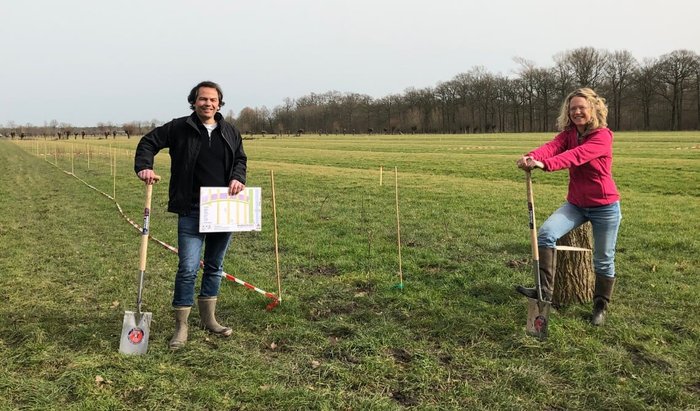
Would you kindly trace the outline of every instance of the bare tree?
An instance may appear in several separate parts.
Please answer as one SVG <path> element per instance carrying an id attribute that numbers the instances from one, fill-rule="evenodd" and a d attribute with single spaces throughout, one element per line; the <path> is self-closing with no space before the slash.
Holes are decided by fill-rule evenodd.
<path id="1" fill-rule="evenodd" d="M 651 108 L 657 87 L 659 66 L 658 61 L 654 59 L 645 59 L 641 65 L 639 65 L 633 76 L 633 86 L 635 90 L 634 95 L 641 105 L 643 117 L 643 130 L 649 130 L 651 125 Z"/>
<path id="2" fill-rule="evenodd" d="M 537 86 L 537 74 L 536 76 L 537 68 L 534 62 L 520 57 L 517 57 L 513 60 L 521 66 L 518 72 L 521 83 L 520 83 L 524 98 L 527 103 L 527 107 L 529 126 L 527 130 L 531 132 L 535 130 L 533 125 L 535 114 L 534 115 Z"/>
<path id="3" fill-rule="evenodd" d="M 65 134 L 66 138 L 67 139 L 68 139 L 72 128 L 72 124 L 63 122 L 59 124 L 59 140 L 61 134 Z"/>
<path id="4" fill-rule="evenodd" d="M 255 109 L 248 107 L 244 107 L 240 112 L 237 118 L 237 125 L 241 132 L 245 134 L 254 131 L 256 120 L 256 116 Z"/>
<path id="5" fill-rule="evenodd" d="M 631 83 L 631 78 L 638 65 L 636 60 L 629 51 L 625 50 L 612 52 L 609 57 L 608 61 L 605 68 L 606 75 L 611 89 L 611 93 L 608 98 L 612 104 L 613 112 L 613 128 L 618 131 L 620 127 L 622 102 L 626 92 Z"/>
<path id="6" fill-rule="evenodd" d="M 687 50 L 676 50 L 668 54 L 661 56 L 659 66 L 659 73 L 661 79 L 666 85 L 668 89 L 660 94 L 669 102 L 671 109 L 671 119 L 670 126 L 671 130 L 677 130 L 682 128 L 683 101 L 684 93 L 689 85 L 687 81 L 695 74 L 698 63 L 698 56 L 695 52 Z"/>
<path id="7" fill-rule="evenodd" d="M 441 123 L 441 127 L 442 131 L 455 132 L 456 130 L 457 93 L 457 85 L 455 81 L 439 82 L 435 90 L 435 97 L 440 107 Z"/>
<path id="8" fill-rule="evenodd" d="M 467 133 L 471 132 L 471 125 L 476 123 L 475 119 L 476 115 L 476 109 L 475 109 L 471 91 L 474 79 L 470 73 L 460 73 L 453 78 L 457 95 L 459 115 L 459 127 Z"/>
<path id="9" fill-rule="evenodd" d="M 130 122 L 128 123 L 123 123 L 122 127 L 128 139 L 129 137 L 137 132 L 139 128 L 138 124 L 135 122 Z"/>
<path id="10" fill-rule="evenodd" d="M 553 70 L 554 72 L 554 76 L 557 93 L 557 100 L 561 101 L 571 92 L 574 87 L 575 82 L 572 74 L 565 60 L 564 52 L 554 55 L 555 65 Z"/>
<path id="11" fill-rule="evenodd" d="M 608 52 L 603 50 L 598 50 L 592 47 L 584 47 L 564 52 L 561 56 L 561 62 L 573 78 L 577 87 L 588 87 L 596 89 L 600 86 L 603 79 L 606 65 Z"/>
<path id="12" fill-rule="evenodd" d="M 538 68 L 535 72 L 535 82 L 541 114 L 542 112 L 541 119 L 540 131 L 545 131 L 552 130 L 554 124 L 550 122 L 550 112 L 552 100 L 556 92 L 556 73 L 554 69 Z"/>
<path id="13" fill-rule="evenodd" d="M 492 131 L 495 132 L 497 131 L 502 132 L 508 129 L 507 124 L 508 116 L 510 108 L 510 97 L 509 90 L 513 88 L 512 82 L 514 81 L 503 76 L 497 76 L 495 79 L 495 98 L 493 103 L 493 107 L 495 111 L 495 122 L 492 126 Z"/>
<path id="14" fill-rule="evenodd" d="M 696 129 L 700 129 L 700 56 L 696 59 L 695 72 L 696 98 L 697 114 L 696 125 Z"/>
<path id="15" fill-rule="evenodd" d="M 475 80 L 473 90 L 474 99 L 479 113 L 479 128 L 481 132 L 487 132 L 490 128 L 491 123 L 489 114 L 493 114 L 492 105 L 495 97 L 496 85 L 495 77 L 483 67 L 479 66 L 472 69 L 471 72 Z"/>

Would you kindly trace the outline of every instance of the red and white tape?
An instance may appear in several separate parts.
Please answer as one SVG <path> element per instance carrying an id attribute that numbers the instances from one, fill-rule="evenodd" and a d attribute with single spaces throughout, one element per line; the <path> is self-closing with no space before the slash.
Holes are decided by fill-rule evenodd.
<path id="1" fill-rule="evenodd" d="M 265 291 L 230 274 L 223 272 L 223 277 L 229 280 L 244 286 L 249 289 L 257 292 L 272 300 L 265 308 L 269 311 L 271 310 L 280 304 L 280 299 L 273 293 Z M 73 173 L 59 169 L 66 174 L 74 177 L 90 188 L 96 191 L 114 202 L 121 216 L 134 227 L 137 231 L 141 232 L 141 227 L 124 213 L 120 205 L 113 197 L 106 193 L 91 185 L 82 179 L 78 177 Z M 149 238 L 177 255 L 178 249 L 150 235 Z M 204 262 L 200 260 L 200 267 L 203 267 Z"/>

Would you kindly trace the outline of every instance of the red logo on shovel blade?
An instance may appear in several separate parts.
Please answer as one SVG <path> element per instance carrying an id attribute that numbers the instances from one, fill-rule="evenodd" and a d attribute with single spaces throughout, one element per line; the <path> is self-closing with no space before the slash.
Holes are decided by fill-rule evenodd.
<path id="1" fill-rule="evenodd" d="M 129 341 L 134 344 L 138 344 L 142 342 L 144 335 L 144 331 L 139 328 L 134 328 L 129 331 L 128 336 L 127 336 Z"/>
<path id="2" fill-rule="evenodd" d="M 547 322 L 546 318 L 542 316 L 537 316 L 534 322 L 534 327 L 537 332 L 541 332 L 546 326 Z"/>

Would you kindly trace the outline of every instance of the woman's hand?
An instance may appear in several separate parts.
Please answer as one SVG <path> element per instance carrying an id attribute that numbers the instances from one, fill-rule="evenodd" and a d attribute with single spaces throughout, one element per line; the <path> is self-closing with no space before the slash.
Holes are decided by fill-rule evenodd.
<path id="1" fill-rule="evenodd" d="M 529 171 L 536 168 L 544 169 L 544 164 L 540 161 L 536 160 L 530 156 L 523 156 L 516 161 L 516 165 L 520 168 L 524 170 Z"/>

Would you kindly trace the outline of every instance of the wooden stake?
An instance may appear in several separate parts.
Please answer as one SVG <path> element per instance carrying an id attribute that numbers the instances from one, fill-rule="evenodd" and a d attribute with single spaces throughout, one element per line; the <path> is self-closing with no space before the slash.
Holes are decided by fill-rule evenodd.
<path id="1" fill-rule="evenodd" d="M 113 199 L 116 200 L 116 160 L 117 162 L 116 155 L 116 148 L 112 159 L 113 167 Z"/>
<path id="2" fill-rule="evenodd" d="M 281 285 L 281 280 L 279 260 L 278 241 L 278 227 L 277 223 L 276 202 L 275 192 L 274 175 L 274 171 L 270 170 L 271 181 L 273 213 L 274 227 L 275 252 L 276 264 L 276 271 L 278 287 L 278 299 L 281 305 L 282 298 Z"/>
<path id="3" fill-rule="evenodd" d="M 72 143 L 71 145 L 71 174 L 75 175 L 74 174 L 74 147 Z"/>
<path id="4" fill-rule="evenodd" d="M 383 167 L 384 166 L 380 165 L 380 174 L 379 185 L 382 186 L 383 184 Z"/>
<path id="5" fill-rule="evenodd" d="M 110 142 L 108 152 L 110 168 L 110 175 L 113 175 L 114 173 L 113 167 L 112 152 L 112 146 Z"/>
<path id="6" fill-rule="evenodd" d="M 87 168 L 89 171 L 90 167 L 90 147 L 88 143 L 86 142 L 87 161 Z"/>
<path id="7" fill-rule="evenodd" d="M 396 209 L 397 231 L 398 257 L 399 269 L 399 275 L 400 279 L 399 288 L 403 290 L 402 260 L 401 253 L 401 242 L 400 229 L 399 206 L 398 181 L 398 171 L 396 166 L 395 168 L 395 187 Z"/>

